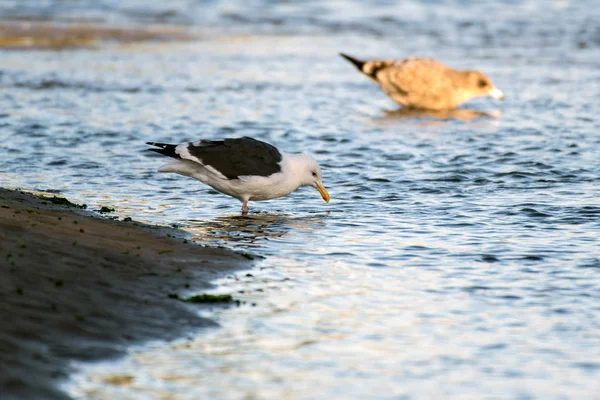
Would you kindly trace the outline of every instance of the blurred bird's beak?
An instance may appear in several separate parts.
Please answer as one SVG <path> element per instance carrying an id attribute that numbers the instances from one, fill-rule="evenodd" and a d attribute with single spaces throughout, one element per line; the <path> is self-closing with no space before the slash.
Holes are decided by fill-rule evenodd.
<path id="1" fill-rule="evenodd" d="M 503 92 L 498 89 L 494 87 L 493 89 L 492 89 L 488 92 L 489 96 L 490 96 L 496 99 L 501 100 L 505 97 L 504 96 Z"/>
<path id="2" fill-rule="evenodd" d="M 328 203 L 330 200 L 330 196 L 325 187 L 319 184 L 317 184 L 316 187 L 319 192 L 324 200 Z"/>

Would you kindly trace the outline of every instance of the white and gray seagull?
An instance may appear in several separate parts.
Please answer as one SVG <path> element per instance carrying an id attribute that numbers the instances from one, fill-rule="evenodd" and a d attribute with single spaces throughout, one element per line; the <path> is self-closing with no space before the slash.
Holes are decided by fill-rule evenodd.
<path id="1" fill-rule="evenodd" d="M 194 178 L 229 196 L 236 198 L 242 202 L 242 215 L 248 215 L 248 200 L 267 200 L 285 196 L 303 186 L 313 186 L 318 190 L 325 201 L 329 202 L 330 196 L 323 185 L 320 167 L 313 157 L 305 154 L 285 154 L 270 144 L 248 137 L 217 140 L 201 140 L 183 143 L 178 145 L 150 142 L 146 144 L 158 147 L 149 149 L 160 154 L 174 158 L 175 160 L 160 167 L 158 171 L 174 173 Z"/>

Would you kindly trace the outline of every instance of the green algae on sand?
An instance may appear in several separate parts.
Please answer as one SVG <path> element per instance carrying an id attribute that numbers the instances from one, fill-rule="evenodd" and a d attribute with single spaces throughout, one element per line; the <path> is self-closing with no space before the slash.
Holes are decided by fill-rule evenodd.
<path id="1" fill-rule="evenodd" d="M 86 209 L 88 205 L 84 204 L 77 204 L 72 202 L 67 199 L 62 197 L 54 196 L 52 198 L 40 195 L 39 197 L 42 199 L 49 201 L 54 204 L 81 209 Z"/>
<path id="2" fill-rule="evenodd" d="M 226 303 L 235 302 L 232 296 L 228 294 L 223 295 L 203 294 L 199 294 L 187 298 L 182 301 L 189 303 L 208 303 L 212 304 L 217 303 Z"/>

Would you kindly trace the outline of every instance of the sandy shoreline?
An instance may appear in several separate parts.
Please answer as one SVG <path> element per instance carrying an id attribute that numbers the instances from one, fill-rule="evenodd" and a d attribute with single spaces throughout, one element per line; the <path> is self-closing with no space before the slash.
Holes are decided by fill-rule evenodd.
<path id="1" fill-rule="evenodd" d="M 112 26 L 86 21 L 78 21 L 62 22 L 58 21 L 12 20 L 0 19 L 0 49 L 22 50 L 27 49 L 53 49 L 58 50 L 66 48 L 90 47 L 103 43 L 113 42 L 118 43 L 133 43 L 154 41 L 159 42 L 188 41 L 198 39 L 195 35 L 180 27 L 159 25 L 126 27 L 122 26 Z"/>
<path id="2" fill-rule="evenodd" d="M 126 346 L 152 339 L 175 339 L 191 329 L 214 325 L 213 321 L 199 317 L 196 312 L 201 305 L 184 303 L 168 295 L 185 295 L 212 287 L 209 282 L 231 271 L 251 267 L 251 262 L 247 258 L 228 250 L 202 247 L 185 241 L 181 231 L 131 222 L 114 221 L 95 216 L 86 211 L 50 203 L 27 193 L 0 189 L 0 321 L 0 391 L 3 399 L 65 399 L 69 397 L 57 389 L 57 384 L 69 374 L 69 362 L 73 360 L 93 360 L 121 355 Z"/>

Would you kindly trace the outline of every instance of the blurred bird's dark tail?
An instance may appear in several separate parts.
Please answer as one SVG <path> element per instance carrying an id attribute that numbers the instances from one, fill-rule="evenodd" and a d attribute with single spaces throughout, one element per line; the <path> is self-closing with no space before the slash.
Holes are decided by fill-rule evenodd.
<path id="1" fill-rule="evenodd" d="M 364 61 L 359 60 L 349 56 L 343 53 L 340 53 L 338 54 L 356 66 L 359 71 L 363 72 L 363 67 L 366 62 Z"/>
<path id="2" fill-rule="evenodd" d="M 160 148 L 154 148 L 148 149 L 148 150 L 156 152 L 163 155 L 175 158 L 180 158 L 178 154 L 175 151 L 177 145 L 160 143 L 150 142 L 145 143 L 148 145 L 159 147 Z"/>

